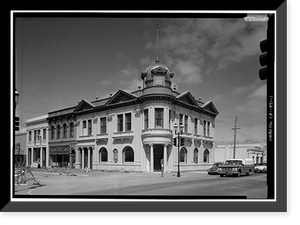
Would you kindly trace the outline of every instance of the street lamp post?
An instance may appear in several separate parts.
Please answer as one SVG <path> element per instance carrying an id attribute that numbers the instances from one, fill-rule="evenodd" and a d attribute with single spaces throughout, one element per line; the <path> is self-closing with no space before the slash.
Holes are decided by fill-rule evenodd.
<path id="1" fill-rule="evenodd" d="M 19 102 L 19 94 L 16 88 L 15 91 L 15 109 L 16 107 Z"/>
<path id="2" fill-rule="evenodd" d="M 184 127 L 182 123 L 181 122 L 179 128 L 178 126 L 175 122 L 174 126 L 175 134 L 179 135 L 178 136 L 177 147 L 178 145 L 178 166 L 177 177 L 180 177 L 180 142 L 181 144 L 180 139 L 180 134 L 182 134 L 183 130 Z"/>

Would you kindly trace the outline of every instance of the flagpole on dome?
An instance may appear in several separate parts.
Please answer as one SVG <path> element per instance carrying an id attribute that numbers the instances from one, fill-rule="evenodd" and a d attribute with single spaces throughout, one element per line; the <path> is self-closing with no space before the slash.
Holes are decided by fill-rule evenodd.
<path id="1" fill-rule="evenodd" d="M 158 54 L 158 23 L 155 25 L 157 25 L 156 28 L 157 33 L 156 31 L 157 35 L 157 41 L 156 46 L 157 44 L 156 49 L 156 53 L 157 57 L 155 62 L 158 63 L 159 63 Z"/>

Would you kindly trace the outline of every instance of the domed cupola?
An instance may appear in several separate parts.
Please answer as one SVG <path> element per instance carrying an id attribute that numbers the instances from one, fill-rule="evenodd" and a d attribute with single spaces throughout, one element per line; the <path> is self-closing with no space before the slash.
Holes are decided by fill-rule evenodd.
<path id="1" fill-rule="evenodd" d="M 163 64 L 159 63 L 159 61 L 160 60 L 156 59 L 155 63 L 149 66 L 146 70 L 146 71 L 141 73 L 141 79 L 144 81 L 146 89 L 147 87 L 156 86 L 160 86 L 171 87 L 171 80 L 169 79 L 173 78 L 174 74 L 168 69 L 168 67 Z"/>

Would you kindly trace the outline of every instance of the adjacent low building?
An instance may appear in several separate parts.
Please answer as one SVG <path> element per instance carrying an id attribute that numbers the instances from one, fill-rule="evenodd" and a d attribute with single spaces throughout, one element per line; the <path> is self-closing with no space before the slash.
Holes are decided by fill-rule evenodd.
<path id="1" fill-rule="evenodd" d="M 236 147 L 235 154 L 235 158 L 251 158 L 255 164 L 258 163 L 263 163 L 267 162 L 267 150 L 266 143 L 253 143 L 249 144 L 237 144 Z M 218 145 L 215 149 L 215 161 L 218 162 L 222 162 L 226 160 L 227 159 L 232 159 L 234 154 L 233 147 L 233 145 Z"/>
<path id="2" fill-rule="evenodd" d="M 31 118 L 26 120 L 26 130 L 27 134 L 26 143 L 26 154 L 27 158 L 26 161 L 26 165 L 28 165 L 32 167 L 45 167 L 49 166 L 49 144 L 48 135 L 49 137 L 48 130 L 48 120 L 47 122 L 48 115 L 42 115 L 42 116 Z"/>

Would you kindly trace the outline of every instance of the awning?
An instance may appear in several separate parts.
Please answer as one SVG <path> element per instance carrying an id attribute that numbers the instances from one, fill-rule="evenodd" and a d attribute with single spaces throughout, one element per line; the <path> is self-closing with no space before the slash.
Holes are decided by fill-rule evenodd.
<path id="1" fill-rule="evenodd" d="M 54 147 L 50 147 L 50 154 L 69 154 L 70 152 L 70 147 L 68 146 L 56 146 Z"/>

